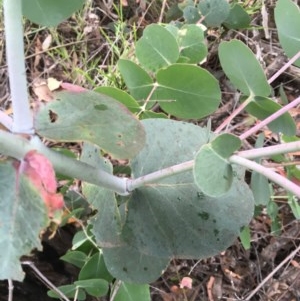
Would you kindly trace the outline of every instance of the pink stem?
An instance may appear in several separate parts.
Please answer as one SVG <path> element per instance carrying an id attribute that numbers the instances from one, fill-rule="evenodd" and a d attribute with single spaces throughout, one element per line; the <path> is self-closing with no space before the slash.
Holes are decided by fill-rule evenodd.
<path id="1" fill-rule="evenodd" d="M 297 98 L 287 105 L 283 107 L 279 110 L 259 123 L 255 126 L 251 128 L 247 131 L 238 137 L 242 140 L 243 140 L 255 133 L 268 124 L 276 119 L 280 116 L 287 112 L 291 109 L 295 107 L 300 104 L 300 97 Z"/>

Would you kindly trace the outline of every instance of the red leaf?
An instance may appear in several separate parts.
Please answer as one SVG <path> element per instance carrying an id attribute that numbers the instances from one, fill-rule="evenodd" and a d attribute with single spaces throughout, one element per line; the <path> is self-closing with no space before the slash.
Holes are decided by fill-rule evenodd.
<path id="1" fill-rule="evenodd" d="M 55 173 L 52 166 L 51 162 L 43 155 L 34 150 L 27 152 L 24 158 L 19 165 L 19 173 L 22 173 L 29 178 L 32 183 L 40 193 L 47 207 L 49 212 L 49 216 L 52 217 L 54 211 L 60 209 L 64 206 L 63 195 L 56 193 L 57 185 L 55 177 Z"/>

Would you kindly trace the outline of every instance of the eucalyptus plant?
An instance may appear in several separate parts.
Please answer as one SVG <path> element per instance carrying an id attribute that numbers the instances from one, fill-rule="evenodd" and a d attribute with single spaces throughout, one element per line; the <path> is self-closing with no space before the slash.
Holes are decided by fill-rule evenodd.
<path id="1" fill-rule="evenodd" d="M 98 212 L 88 223 L 100 252 L 93 263 L 103 260 L 110 276 L 104 280 L 104 288 L 101 292 L 92 290 L 100 283 L 78 282 L 75 286 L 98 295 L 107 292 L 107 284 L 113 278 L 129 283 L 148 283 L 158 278 L 172 258 L 201 259 L 217 254 L 231 245 L 253 216 L 254 206 L 267 203 L 270 196 L 270 181 L 279 185 L 288 191 L 295 216 L 300 215 L 296 197 L 300 197 L 300 187 L 290 180 L 261 164 L 261 159 L 300 150 L 300 143 L 296 137 L 296 126 L 288 111 L 300 103 L 300 97 L 283 107 L 273 100 L 271 84 L 254 54 L 244 43 L 236 39 L 220 42 L 218 54 L 222 69 L 228 80 L 240 94 L 239 105 L 235 112 L 225 120 L 215 132 L 211 131 L 210 122 L 205 128 L 186 121 L 200 120 L 214 113 L 221 103 L 221 91 L 218 80 L 201 65 L 208 55 L 204 27 L 198 24 L 201 18 L 206 26 L 226 26 L 230 28 L 246 27 L 244 17 L 246 13 L 240 6 L 231 6 L 225 1 L 199 1 L 198 6 L 182 7 L 185 22 L 181 24 L 154 24 L 147 26 L 135 46 L 135 56 L 121 58 L 117 64 L 127 88 L 127 92 L 110 87 L 100 87 L 92 91 L 66 85 L 53 93 L 53 100 L 42 106 L 33 114 L 30 109 L 24 60 L 22 15 L 43 26 L 55 26 L 83 5 L 84 0 L 54 2 L 50 0 L 3 0 L 7 57 L 13 112 L 13 119 L 1 112 L 0 121 L 8 130 L 0 130 L 0 152 L 8 157 L 0 163 L 1 211 L 0 242 L 0 279 L 20 280 L 24 277 L 19 259 L 34 248 L 41 249 L 40 232 L 48 225 L 50 220 L 58 217 L 62 207 L 51 172 L 52 166 L 56 172 L 82 181 L 82 192 L 87 201 Z M 300 16 L 299 9 L 291 0 L 279 0 L 276 5 L 275 18 L 281 44 L 293 64 L 299 67 L 300 33 L 294 28 L 299 28 Z M 294 141 L 250 150 L 241 150 L 243 142 L 266 126 L 283 137 L 294 137 Z M 230 132 L 229 125 L 233 118 L 244 109 L 261 121 L 238 137 Z M 44 145 L 43 139 L 59 142 L 83 142 L 81 158 L 70 158 Z M 103 157 L 104 152 L 112 158 L 129 160 L 131 175 L 126 178 L 113 175 L 112 163 Z M 245 181 L 245 169 L 252 170 L 251 189 Z M 88 261 L 83 255 L 83 259 L 81 269 Z M 162 110 L 158 113 L 152 109 L 158 106 Z M 182 121 L 171 120 L 171 115 Z M 79 281 L 88 280 L 83 276 Z"/>

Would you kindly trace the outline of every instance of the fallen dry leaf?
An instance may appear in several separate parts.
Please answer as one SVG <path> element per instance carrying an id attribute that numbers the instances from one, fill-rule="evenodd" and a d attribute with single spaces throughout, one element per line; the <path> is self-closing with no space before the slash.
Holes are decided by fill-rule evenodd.
<path id="1" fill-rule="evenodd" d="M 54 98 L 51 91 L 48 86 L 46 81 L 45 80 L 37 79 L 33 84 L 33 90 L 37 97 L 39 101 L 44 101 L 48 102 L 53 100 Z"/>
<path id="2" fill-rule="evenodd" d="M 58 81 L 57 79 L 51 77 L 47 79 L 47 85 L 50 90 L 50 91 L 54 91 L 60 88 L 60 87 L 62 83 L 62 81 Z"/>

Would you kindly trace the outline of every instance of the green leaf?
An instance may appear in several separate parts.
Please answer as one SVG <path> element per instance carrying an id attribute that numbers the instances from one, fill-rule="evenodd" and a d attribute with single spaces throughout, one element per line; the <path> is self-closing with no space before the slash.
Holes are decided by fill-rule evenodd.
<path id="1" fill-rule="evenodd" d="M 158 258 L 154 256 L 149 256 L 129 245 L 125 242 L 121 235 L 126 214 L 126 210 L 119 211 L 118 204 L 114 193 L 107 189 L 87 183 L 83 183 L 83 193 L 86 197 L 89 203 L 93 205 L 99 212 L 92 221 L 93 229 L 97 243 L 102 249 L 104 260 L 108 270 L 116 278 L 137 283 L 144 283 L 154 281 L 169 262 L 169 258 Z M 85 145 L 81 159 L 88 164 L 96 164 L 106 171 L 112 173 L 112 166 L 102 161 L 105 159 L 99 157 L 93 158 L 93 152 L 90 145 Z"/>
<path id="2" fill-rule="evenodd" d="M 114 301 L 151 301 L 149 285 L 145 284 L 140 285 L 127 283 L 122 282 L 121 286 L 120 286 L 116 295 L 115 296 Z"/>
<path id="3" fill-rule="evenodd" d="M 252 171 L 251 176 L 251 181 L 250 186 L 254 195 L 255 205 L 261 205 L 266 206 L 269 202 L 271 198 L 271 191 L 268 179 L 264 176 L 261 174 L 254 171 Z M 257 148 L 263 147 L 264 143 L 264 135 L 265 134 L 261 133 L 256 140 L 255 145 L 256 149 Z M 254 161 L 260 164 L 261 162 L 261 158 L 257 159 Z"/>
<path id="4" fill-rule="evenodd" d="M 171 3 L 168 10 L 167 11 L 165 15 L 165 17 L 166 23 L 170 23 L 171 21 L 176 20 L 182 17 L 182 12 L 179 8 L 177 3 Z"/>
<path id="5" fill-rule="evenodd" d="M 90 232 L 90 227 L 89 225 L 86 229 L 86 232 L 82 231 L 78 231 L 74 236 L 72 242 L 72 249 L 80 249 L 80 251 L 87 253 L 86 250 L 88 250 L 88 253 L 92 248 L 93 250 L 93 244 L 91 243 L 91 239 L 93 239 L 93 235 Z M 86 235 L 87 232 L 89 236 Z"/>
<path id="6" fill-rule="evenodd" d="M 83 289 L 81 289 L 77 287 L 73 284 L 69 285 L 67 285 L 59 286 L 58 288 L 66 297 L 70 298 L 74 298 L 76 294 L 76 300 L 80 300 L 78 301 L 84 300 L 86 299 L 86 295 Z M 61 296 L 56 292 L 52 290 L 49 290 L 47 293 L 48 296 L 52 298 L 59 299 L 61 299 Z"/>
<path id="7" fill-rule="evenodd" d="M 99 252 L 95 253 L 97 254 L 92 255 L 82 268 L 79 273 L 78 280 L 102 279 L 104 279 L 110 282 L 113 278 L 109 273 L 104 262 L 103 255 Z"/>
<path id="8" fill-rule="evenodd" d="M 131 94 L 135 99 L 140 100 L 146 100 L 151 91 L 153 87 L 153 81 L 146 71 L 139 66 L 133 62 L 128 60 L 120 59 L 118 62 L 118 68 L 123 78 L 125 83 Z"/>
<path id="9" fill-rule="evenodd" d="M 126 245 L 113 246 L 107 247 L 103 249 L 103 253 L 107 267 L 110 273 L 117 278 L 123 281 L 139 284 L 149 283 L 153 282 L 159 278 L 163 272 L 167 267 L 169 263 L 170 259 L 167 257 L 152 256 L 145 253 L 142 249 L 138 250 L 135 245 L 131 246 L 129 241 Z"/>
<path id="10" fill-rule="evenodd" d="M 219 197 L 227 193 L 232 186 L 233 178 L 233 170 L 231 165 L 227 160 L 222 157 L 215 151 L 213 150 L 212 146 L 208 144 L 201 147 L 199 151 L 196 155 L 194 162 L 194 178 L 197 185 L 201 190 L 205 194 L 212 197 Z"/>
<path id="11" fill-rule="evenodd" d="M 80 251 L 74 251 L 70 250 L 64 255 L 60 257 L 60 259 L 72 264 L 79 268 L 82 268 L 84 264 L 85 264 L 87 259 L 87 255 L 84 253 Z"/>
<path id="12" fill-rule="evenodd" d="M 271 220 L 271 230 L 273 235 L 280 235 L 282 227 L 281 222 L 281 220 L 278 215 L 279 211 L 279 208 L 277 204 L 272 200 L 268 203 L 267 208 L 267 214 L 270 216 Z"/>
<path id="13" fill-rule="evenodd" d="M 218 199 L 205 196 L 193 182 L 192 170 L 159 181 L 133 191 L 131 196 L 119 199 L 122 205 L 118 206 L 113 194 L 98 187 L 85 183 L 83 192 L 98 210 L 98 214 L 93 221 L 93 229 L 97 242 L 102 249 L 106 265 L 110 273 L 117 278 L 127 282 L 144 283 L 153 281 L 159 277 L 172 257 L 181 258 L 204 258 L 216 254 L 230 245 L 239 234 L 240 228 L 248 223 L 253 213 L 253 200 L 252 193 L 244 182 L 236 178 L 229 193 L 224 197 Z M 210 140 L 211 135 L 207 130 L 191 124 L 164 119 L 148 119 L 143 121 L 146 131 L 147 142 L 143 150 L 131 163 L 134 179 L 150 173 L 191 159 L 199 148 Z"/>
<path id="14" fill-rule="evenodd" d="M 95 297 L 99 297 L 104 296 L 108 293 L 109 287 L 109 285 L 107 281 L 102 279 L 86 279 L 88 280 L 83 280 L 75 281 L 74 283 L 76 286 L 77 287 L 83 288 L 88 294 Z"/>
<path id="15" fill-rule="evenodd" d="M 243 246 L 246 250 L 250 249 L 251 245 L 251 237 L 250 230 L 249 226 L 244 226 L 240 234 L 240 239 Z"/>
<path id="16" fill-rule="evenodd" d="M 194 177 L 196 183 L 203 193 L 213 197 L 218 197 L 226 193 L 231 187 L 233 179 L 233 170 L 231 165 L 227 159 L 237 150 L 241 147 L 241 142 L 239 138 L 231 134 L 226 134 L 226 133 L 218 136 L 208 144 L 202 146 L 197 154 L 196 153 L 194 168 Z"/>
<path id="17" fill-rule="evenodd" d="M 298 199 L 294 196 L 289 196 L 288 203 L 296 219 L 299 220 L 300 218 L 300 207 Z"/>
<path id="18" fill-rule="evenodd" d="M 247 112 L 259 119 L 262 120 L 266 118 L 280 109 L 282 107 L 271 99 L 263 97 L 255 97 L 253 101 L 248 104 L 245 109 Z M 287 112 L 268 124 L 269 129 L 273 131 L 273 132 L 282 133 L 288 136 L 292 136 L 296 134 L 296 127 L 295 122 L 289 113 Z"/>
<path id="19" fill-rule="evenodd" d="M 229 14 L 230 10 L 230 6 L 226 0 L 200 0 L 198 6 L 203 16 L 205 16 L 205 21 L 204 19 L 205 24 L 209 27 L 217 27 L 221 25 L 227 18 Z"/>
<path id="20" fill-rule="evenodd" d="M 145 110 L 147 111 L 145 111 L 141 114 L 140 119 L 158 118 L 168 118 L 167 115 L 161 112 L 158 113 L 156 112 Z"/>
<path id="21" fill-rule="evenodd" d="M 40 25 L 45 26 L 56 26 L 64 20 L 71 16 L 75 11 L 81 9 L 85 1 L 83 0 L 74 0 L 70 1 L 66 0 L 60 0 L 59 2 L 51 0 L 28 0 L 22 1 L 23 15 L 31 21 Z"/>
<path id="22" fill-rule="evenodd" d="M 242 92 L 247 95 L 266 96 L 270 94 L 271 90 L 264 73 L 262 68 L 252 52 L 245 44 L 238 40 L 233 40 L 229 42 L 222 42 L 219 47 L 219 58 L 223 69 L 225 73 L 232 83 Z"/>
<path id="23" fill-rule="evenodd" d="M 139 112 L 140 111 L 140 107 L 136 100 L 131 96 L 124 91 L 121 90 L 113 87 L 106 87 L 102 86 L 104 87 L 97 87 L 94 91 L 111 97 L 118 101 L 124 105 L 133 113 Z"/>
<path id="24" fill-rule="evenodd" d="M 225 133 L 218 136 L 211 141 L 211 146 L 215 152 L 219 155 L 224 158 L 228 158 L 236 151 L 241 147 L 241 141 L 237 136 L 230 134 Z"/>
<path id="25" fill-rule="evenodd" d="M 266 206 L 269 203 L 271 195 L 268 179 L 266 177 L 259 173 L 253 171 L 251 175 L 251 187 L 254 197 L 256 206 L 257 205 L 262 205 Z"/>
<path id="26" fill-rule="evenodd" d="M 123 159 L 132 157 L 139 152 L 144 143 L 145 135 L 143 128 L 139 121 L 121 104 L 109 97 L 98 93 L 89 91 L 83 92 L 66 92 L 64 91 L 55 93 L 56 101 L 50 102 L 39 111 L 36 117 L 35 126 L 38 133 L 46 138 L 58 141 L 88 141 L 96 144 L 116 158 Z"/>
<path id="27" fill-rule="evenodd" d="M 40 235 L 41 231 L 48 225 L 47 211 L 44 202 L 37 191 L 28 179 L 22 176 L 18 180 L 16 177 L 16 171 L 11 162 L 3 163 L 0 164 L 0 189 L 1 193 L 0 202 L 0 218 L 1 222 L 0 233 L 0 280 L 10 279 L 20 281 L 25 277 L 20 262 L 20 256 L 29 254 L 34 247 L 41 251 Z"/>
<path id="28" fill-rule="evenodd" d="M 288 57 L 290 58 L 300 51 L 300 11 L 299 6 L 292 1 L 288 0 L 280 0 L 276 2 L 275 13 L 275 20 L 277 27 L 280 44 L 281 44 Z M 300 57 L 294 64 L 300 68 Z"/>
<path id="29" fill-rule="evenodd" d="M 159 181 L 133 191 L 132 196 L 128 201 L 126 222 L 123 228 L 123 237 L 133 236 L 131 244 L 145 253 L 162 257 L 167 256 L 181 258 L 204 258 L 217 253 L 228 246 L 239 233 L 241 226 L 247 224 L 253 213 L 253 200 L 252 193 L 244 182 L 236 178 L 229 193 L 221 198 L 210 198 L 204 195 L 194 183 L 192 171 L 188 171 Z M 210 137 L 207 130 L 194 125 L 170 120 L 158 119 L 153 120 L 148 119 L 143 121 L 147 134 L 147 141 L 145 147 L 132 162 L 133 177 L 136 178 L 173 165 L 190 160 L 198 149 L 207 142 Z M 231 219 L 227 219 L 230 211 Z"/>
<path id="30" fill-rule="evenodd" d="M 231 7 L 229 15 L 227 18 L 223 23 L 223 25 L 230 29 L 238 29 L 247 28 L 250 24 L 251 20 L 249 15 L 248 14 L 241 5 L 237 4 L 234 4 L 233 7 Z"/>
<path id="31" fill-rule="evenodd" d="M 185 64 L 175 64 L 157 72 L 157 79 L 158 87 L 153 94 L 152 100 L 153 99 L 157 100 L 164 111 L 176 117 L 187 119 L 199 119 L 213 113 L 219 105 L 221 97 L 221 93 L 217 80 L 206 70 L 196 66 Z"/>
<path id="32" fill-rule="evenodd" d="M 188 58 L 189 59 L 188 63 L 194 64 L 202 61 L 206 57 L 207 53 L 207 48 L 205 44 L 204 33 L 202 29 L 199 26 L 191 24 L 192 25 L 186 25 L 181 28 L 178 32 L 178 42 L 180 49 L 180 55 Z"/>
<path id="33" fill-rule="evenodd" d="M 186 6 L 183 10 L 183 16 L 186 22 L 186 23 L 193 24 L 198 22 L 201 18 L 201 16 L 198 9 L 196 7 L 192 6 Z"/>
<path id="34" fill-rule="evenodd" d="M 142 38 L 137 42 L 136 47 L 136 55 L 140 63 L 146 70 L 151 71 L 156 71 L 161 68 L 165 67 L 174 63 L 178 60 L 179 56 L 179 48 L 175 38 L 168 30 L 161 26 L 156 24 L 151 24 L 146 27 L 143 33 Z"/>

